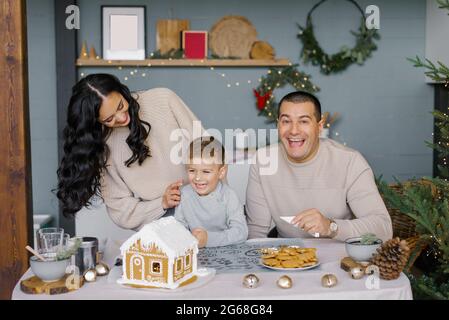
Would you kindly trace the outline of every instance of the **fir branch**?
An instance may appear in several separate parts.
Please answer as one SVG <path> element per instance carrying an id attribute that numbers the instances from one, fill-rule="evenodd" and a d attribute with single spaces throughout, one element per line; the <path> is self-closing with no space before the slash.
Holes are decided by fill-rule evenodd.
<path id="1" fill-rule="evenodd" d="M 396 191 L 379 178 L 376 182 L 388 208 L 395 209 L 406 215 L 415 221 L 416 225 L 416 229 L 419 233 L 422 240 L 436 247 L 439 253 L 440 272 L 446 272 L 449 268 L 449 185 L 446 181 L 436 178 L 428 178 L 420 180 L 413 180 L 407 183 L 396 186 L 400 191 Z"/>
<path id="2" fill-rule="evenodd" d="M 422 67 L 428 70 L 429 71 L 425 71 L 425 75 L 426 75 L 433 80 L 437 82 L 445 82 L 449 81 L 449 68 L 439 61 L 437 62 L 439 66 L 437 66 L 431 61 L 429 59 L 425 59 L 425 61 L 421 60 L 417 55 L 415 59 L 409 58 L 407 58 L 407 60 L 413 63 L 414 67 Z"/>
<path id="3" fill-rule="evenodd" d="M 449 11 L 449 0 L 437 0 L 438 5 L 439 3 L 439 8 L 444 9 L 448 9 Z M 449 16 L 449 13 L 448 14 Z"/>

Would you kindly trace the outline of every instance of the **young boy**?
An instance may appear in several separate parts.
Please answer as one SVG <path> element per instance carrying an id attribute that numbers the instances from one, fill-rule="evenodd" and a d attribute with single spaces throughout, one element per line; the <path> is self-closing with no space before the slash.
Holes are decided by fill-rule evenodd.
<path id="1" fill-rule="evenodd" d="M 191 231 L 193 236 L 199 240 L 199 247 L 208 247 L 223 246 L 242 242 L 246 240 L 248 235 L 248 230 L 244 213 L 243 206 L 240 202 L 236 193 L 223 181 L 227 171 L 224 149 L 221 143 L 213 137 L 201 137 L 191 143 L 189 149 L 189 160 L 187 166 L 189 184 L 181 188 L 181 200 L 175 211 L 175 218 Z"/>

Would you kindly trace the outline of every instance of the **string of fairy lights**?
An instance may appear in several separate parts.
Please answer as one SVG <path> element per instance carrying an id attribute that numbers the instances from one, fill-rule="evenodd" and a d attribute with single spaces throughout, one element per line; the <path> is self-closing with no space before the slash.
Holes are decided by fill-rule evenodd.
<path id="1" fill-rule="evenodd" d="M 210 67 L 207 69 L 216 76 L 224 81 L 226 88 L 242 88 L 249 91 L 255 86 L 259 84 L 262 80 L 260 76 L 256 79 L 231 80 L 228 74 L 220 69 L 217 70 L 215 67 Z M 142 78 L 146 78 L 150 77 L 151 71 L 151 65 L 146 67 L 138 66 L 134 67 L 134 68 L 118 66 L 117 69 L 120 78 L 125 82 L 129 81 L 132 79 Z M 339 131 L 329 130 L 329 137 L 340 142 L 346 146 L 347 144 Z M 448 163 L 448 158 L 443 158 L 442 160 L 445 167 Z M 88 75 L 88 73 L 82 72 L 79 74 L 80 78 L 84 77 Z M 437 144 L 442 146 L 444 142 L 438 140 Z M 327 129 L 331 129 L 329 123 L 326 127 Z M 445 112 L 444 116 L 449 116 Z M 431 133 L 432 137 L 434 137 L 434 133 Z M 447 145 L 449 148 L 449 141 Z M 269 73 L 270 69 L 266 72 Z M 444 179 L 447 181 L 449 179 Z"/>
<path id="2" fill-rule="evenodd" d="M 443 139 L 447 141 L 445 147 L 448 148 L 449 148 L 449 136 L 443 137 L 444 136 L 440 136 L 440 139 Z M 443 157 L 441 161 L 443 166 L 447 167 L 448 163 L 448 159 L 445 157 Z M 443 112 L 443 116 L 447 118 L 445 119 L 449 119 L 449 106 L 447 109 L 448 114 Z M 438 145 L 443 146 L 444 146 L 444 142 L 440 141 L 437 141 Z M 447 182 L 448 180 L 449 182 L 448 178 L 443 179 Z M 446 83 L 445 87 L 449 86 Z"/>
<path id="3" fill-rule="evenodd" d="M 225 87 L 229 89 L 234 88 L 242 88 L 244 90 L 249 92 L 263 80 L 260 76 L 256 79 L 247 79 L 231 80 L 228 74 L 219 68 L 218 69 L 212 66 L 207 69 L 211 72 L 217 77 L 221 79 L 225 82 Z M 144 78 L 149 78 L 151 74 L 151 65 L 149 62 L 149 65 L 145 66 L 125 67 L 121 66 L 116 67 L 117 72 L 114 74 L 125 83 L 133 79 Z M 331 130 L 331 126 L 327 124 L 326 128 L 329 129 L 329 137 L 331 137 L 335 140 L 337 140 L 346 146 L 348 142 L 342 141 L 342 136 L 340 132 Z M 80 72 L 79 77 L 81 78 L 86 77 L 90 73 L 84 72 Z M 265 71 L 268 75 L 271 71 L 271 70 Z M 168 60 L 172 60 L 170 57 Z"/>

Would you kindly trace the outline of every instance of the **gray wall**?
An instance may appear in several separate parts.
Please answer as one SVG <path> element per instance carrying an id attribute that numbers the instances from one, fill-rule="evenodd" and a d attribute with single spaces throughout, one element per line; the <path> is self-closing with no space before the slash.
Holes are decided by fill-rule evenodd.
<path id="1" fill-rule="evenodd" d="M 28 51 L 29 108 L 30 112 L 32 176 L 33 202 L 33 210 L 35 214 L 51 214 L 54 218 L 54 222 L 58 222 L 58 204 L 55 196 L 50 192 L 57 184 L 56 170 L 58 165 L 57 134 L 56 93 L 55 39 L 54 28 L 54 0 L 27 0 L 27 9 Z"/>
<path id="2" fill-rule="evenodd" d="M 415 69 L 405 58 L 425 54 L 425 32 L 426 0 L 399 1 L 377 0 L 381 13 L 381 39 L 379 48 L 363 67 L 355 66 L 338 75 L 324 76 L 319 73 L 317 68 L 300 65 L 301 69 L 312 75 L 312 81 L 321 88 L 319 95 L 325 111 L 338 112 L 343 115 L 331 134 L 333 138 L 361 151 L 370 163 L 377 175 L 383 174 L 387 179 L 394 175 L 401 179 L 432 174 L 432 151 L 425 146 L 424 140 L 432 140 L 433 120 L 430 112 L 433 107 L 432 88 L 425 84 L 422 70 Z M 227 128 L 267 128 L 272 126 L 265 124 L 264 118 L 257 116 L 252 91 L 259 77 L 267 71 L 263 68 L 223 68 L 214 70 L 195 68 L 124 68 L 120 70 L 113 68 L 79 68 L 80 73 L 106 72 L 116 74 L 133 90 L 164 86 L 176 91 L 202 121 L 205 126 L 223 130 Z M 173 0 L 169 1 L 126 1 L 131 5 L 147 5 L 147 51 L 155 51 L 155 27 L 157 18 L 171 18 L 190 19 L 191 29 L 209 30 L 216 21 L 226 14 L 244 15 L 255 25 L 260 39 L 268 41 L 276 49 L 277 57 L 286 57 L 295 63 L 299 61 L 300 43 L 296 37 L 297 31 L 296 22 L 304 25 L 307 13 L 317 0 L 299 1 L 280 0 L 238 1 L 198 0 L 192 1 Z M 358 29 L 357 10 L 350 2 L 333 0 L 322 5 L 313 14 L 317 37 L 327 52 L 334 52 L 345 44 L 351 46 L 355 41 L 348 31 Z M 84 40 L 101 54 L 101 5 L 112 4 L 124 4 L 119 0 L 96 1 L 80 0 L 81 19 L 80 42 Z M 286 87 L 275 92 L 277 100 L 293 88 Z M 359 4 L 364 8 L 373 2 L 359 0 Z M 136 76 L 128 74 L 135 69 L 139 70 Z M 140 76 L 145 72 L 147 77 Z"/>

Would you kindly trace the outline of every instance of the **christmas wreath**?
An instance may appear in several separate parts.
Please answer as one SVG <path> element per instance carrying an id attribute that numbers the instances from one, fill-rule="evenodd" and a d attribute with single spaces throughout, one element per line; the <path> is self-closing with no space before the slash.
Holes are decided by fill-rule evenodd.
<path id="1" fill-rule="evenodd" d="M 360 6 L 353 0 L 347 0 L 355 5 L 359 10 L 362 16 L 360 26 L 358 32 L 350 31 L 356 37 L 356 44 L 352 49 L 345 46 L 337 53 L 330 55 L 324 52 L 314 34 L 314 28 L 311 15 L 315 9 L 327 0 L 320 0 L 311 10 L 307 16 L 306 26 L 304 27 L 297 24 L 300 30 L 297 36 L 303 43 L 303 48 L 300 56 L 305 63 L 311 62 L 314 65 L 319 65 L 322 73 L 327 75 L 332 73 L 336 73 L 344 70 L 354 63 L 361 65 L 371 56 L 372 51 L 376 50 L 377 47 L 374 41 L 380 39 L 380 35 L 378 34 L 376 29 L 367 30 L 365 23 L 365 18 L 364 13 Z"/>
<path id="2" fill-rule="evenodd" d="M 292 85 L 295 89 L 312 93 L 319 91 L 319 88 L 310 81 L 310 76 L 297 70 L 297 65 L 290 66 L 281 68 L 277 67 L 273 67 L 268 70 L 267 75 L 261 77 L 259 86 L 255 89 L 253 91 L 256 98 L 257 107 L 259 111 L 259 116 L 262 115 L 268 118 L 267 122 L 275 122 L 278 117 L 278 104 L 273 94 L 275 89 L 284 87 L 287 84 Z"/>

